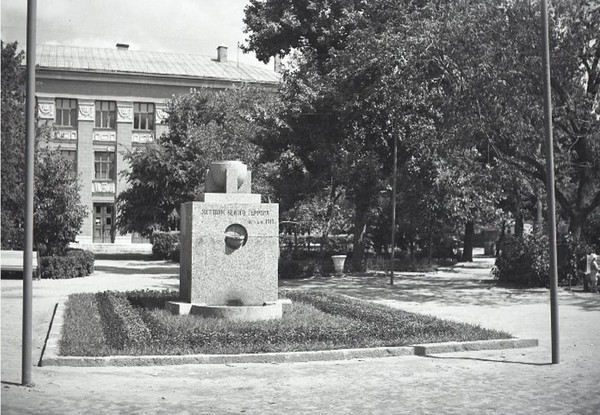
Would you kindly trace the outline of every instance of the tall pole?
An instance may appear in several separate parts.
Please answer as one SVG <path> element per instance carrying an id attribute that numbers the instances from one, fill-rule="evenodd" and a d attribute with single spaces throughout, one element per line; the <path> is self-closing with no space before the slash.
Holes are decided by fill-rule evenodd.
<path id="1" fill-rule="evenodd" d="M 395 250 L 396 216 L 396 187 L 397 165 L 397 136 L 395 128 L 392 134 L 393 142 L 393 162 L 392 185 L 392 213 L 391 236 L 391 246 L 390 269 L 390 285 L 394 285 L 394 272 Z"/>
<path id="2" fill-rule="evenodd" d="M 542 38 L 542 53 L 544 73 L 544 126 L 546 149 L 546 184 L 548 204 L 548 228 L 550 251 L 550 276 L 551 310 L 552 364 L 558 364 L 560 360 L 559 347 L 559 331 L 558 300 L 557 296 L 558 288 L 556 228 L 555 186 L 553 148 L 551 93 L 550 68 L 549 35 L 548 12 L 547 0 L 542 0 L 540 4 L 541 8 Z"/>
<path id="3" fill-rule="evenodd" d="M 32 269 L 33 235 L 33 198 L 34 176 L 34 151 L 35 129 L 34 121 L 35 115 L 35 92 L 36 26 L 36 0 L 28 0 L 27 27 L 26 73 L 27 77 L 26 86 L 26 135 L 25 168 L 25 234 L 23 264 L 23 298 L 22 343 L 22 385 L 29 385 L 33 382 L 31 376 L 32 366 Z"/>

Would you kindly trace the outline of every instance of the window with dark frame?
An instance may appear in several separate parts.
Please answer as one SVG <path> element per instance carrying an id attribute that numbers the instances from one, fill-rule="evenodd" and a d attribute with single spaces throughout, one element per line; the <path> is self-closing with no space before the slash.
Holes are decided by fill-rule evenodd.
<path id="1" fill-rule="evenodd" d="M 116 129 L 116 102 L 110 101 L 96 101 L 95 106 L 96 115 L 95 118 L 95 127 L 100 128 L 105 128 Z"/>
<path id="2" fill-rule="evenodd" d="M 155 111 L 153 103 L 134 103 L 134 124 L 133 128 L 136 130 L 154 130 L 155 117 L 154 112 Z"/>
<path id="3" fill-rule="evenodd" d="M 76 127 L 77 117 L 77 100 L 73 99 L 56 98 L 55 102 L 56 112 L 55 121 L 55 125 L 61 127 Z"/>
<path id="4" fill-rule="evenodd" d="M 95 180 L 115 180 L 115 156 L 113 152 L 95 152 Z"/>

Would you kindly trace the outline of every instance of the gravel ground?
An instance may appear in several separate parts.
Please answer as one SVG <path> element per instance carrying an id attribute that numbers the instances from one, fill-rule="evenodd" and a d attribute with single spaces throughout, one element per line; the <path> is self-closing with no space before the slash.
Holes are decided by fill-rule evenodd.
<path id="1" fill-rule="evenodd" d="M 478 257 L 474 263 L 425 274 L 408 273 L 396 275 L 395 286 L 388 285 L 388 277 L 381 274 L 283 281 L 281 285 L 288 288 L 315 288 L 335 291 L 404 309 L 508 331 L 521 338 L 539 338 L 540 347 L 527 349 L 454 353 L 423 357 L 399 357 L 332 362 L 95 368 L 33 367 L 33 387 L 21 387 L 21 338 L 22 282 L 17 280 L 1 280 L 2 409 L 2 414 L 151 414 L 155 413 L 176 414 L 233 413 L 269 414 L 291 413 L 414 414 L 422 413 L 463 414 L 502 413 L 600 414 L 600 295 L 560 289 L 560 364 L 551 364 L 549 292 L 543 289 L 526 290 L 497 288 L 489 276 L 492 260 Z M 35 363 L 39 359 L 56 301 L 70 293 L 148 288 L 178 288 L 178 266 L 160 261 L 97 260 L 95 273 L 90 277 L 74 280 L 34 281 L 33 346 Z"/>

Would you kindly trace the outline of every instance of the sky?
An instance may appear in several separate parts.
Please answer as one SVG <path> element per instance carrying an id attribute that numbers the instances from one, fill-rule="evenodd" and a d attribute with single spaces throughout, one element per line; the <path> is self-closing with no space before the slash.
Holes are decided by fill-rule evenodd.
<path id="1" fill-rule="evenodd" d="M 232 62 L 239 58 L 239 62 L 260 66 L 264 65 L 255 58 L 254 54 L 237 53 L 237 43 L 244 43 L 247 35 L 243 33 L 243 23 L 244 9 L 249 0 L 43 0 L 37 0 L 37 26 L 36 43 L 75 46 L 86 46 L 114 48 L 117 43 L 129 44 L 131 50 L 138 50 L 201 54 L 216 58 L 216 48 L 221 45 L 228 46 L 228 60 Z M 26 38 L 27 0 L 1 0 L 1 37 L 4 42 L 18 41 L 20 47 L 25 48 Z"/>

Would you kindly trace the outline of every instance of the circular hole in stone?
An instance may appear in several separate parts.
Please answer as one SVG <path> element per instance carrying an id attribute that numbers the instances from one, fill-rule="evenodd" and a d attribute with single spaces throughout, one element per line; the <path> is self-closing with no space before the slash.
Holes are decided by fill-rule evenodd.
<path id="1" fill-rule="evenodd" d="M 247 241 L 248 237 L 247 231 L 242 225 L 238 224 L 232 224 L 227 227 L 225 231 L 225 242 L 228 247 L 235 250 L 245 245 Z"/>

